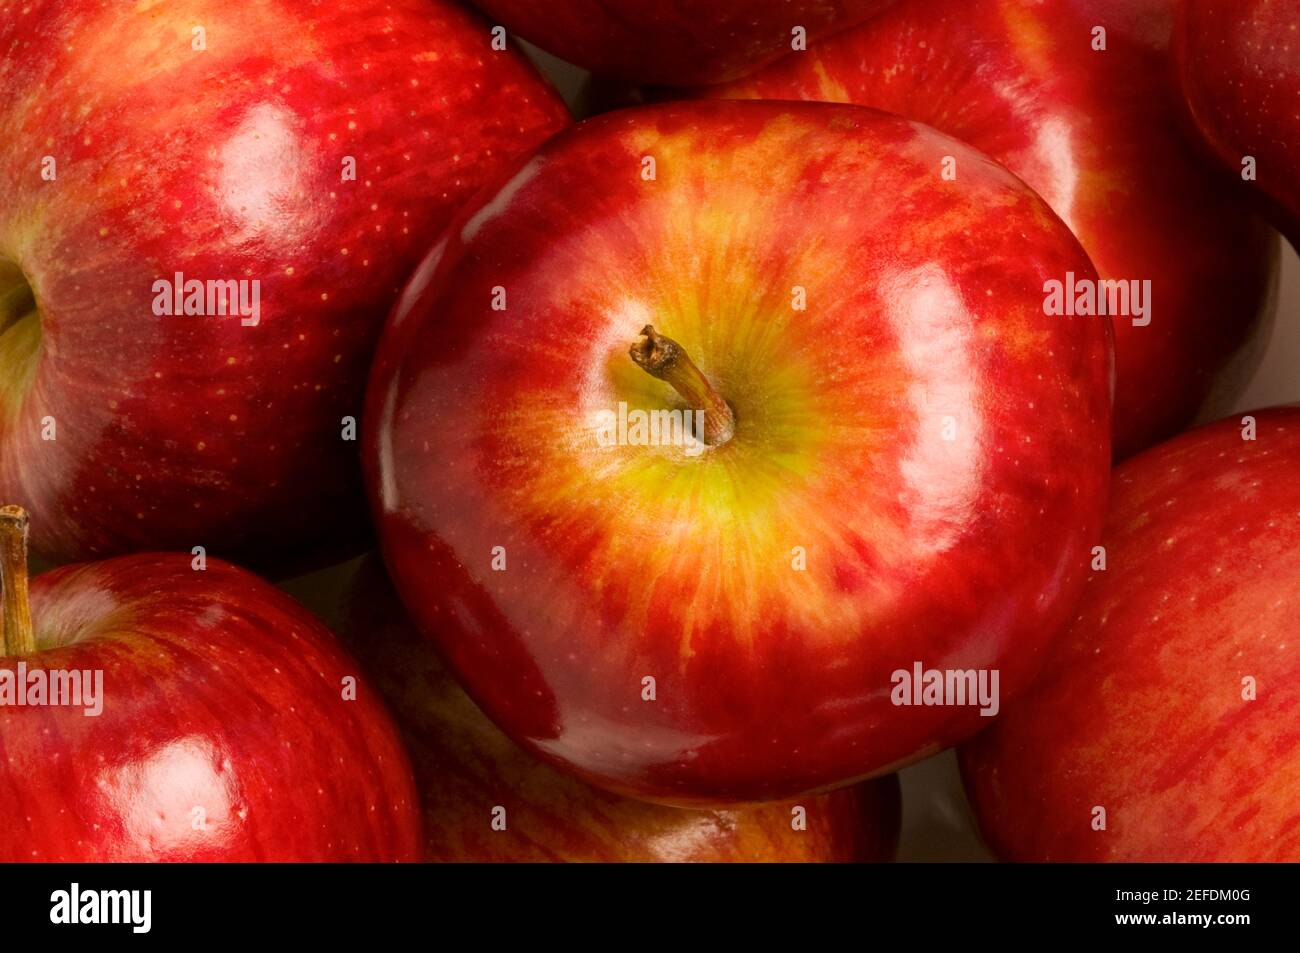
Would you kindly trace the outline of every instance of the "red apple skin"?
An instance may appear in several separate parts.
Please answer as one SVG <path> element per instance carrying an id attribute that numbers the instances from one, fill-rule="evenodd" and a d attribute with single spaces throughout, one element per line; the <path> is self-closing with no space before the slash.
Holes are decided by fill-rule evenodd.
<path id="1" fill-rule="evenodd" d="M 475 4 L 513 33 L 580 67 L 635 83 L 674 84 L 716 83 L 742 76 L 792 49 L 794 27 L 803 26 L 810 42 L 868 18 L 897 0 L 681 0 L 672 4 L 656 0 L 622 0 L 612 5 L 602 0 L 475 0 Z"/>
<path id="2" fill-rule="evenodd" d="M 425 860 L 435 861 L 547 862 L 866 862 L 892 859 L 897 841 L 900 817 L 899 783 L 893 775 L 794 803 L 778 803 L 740 810 L 690 811 L 627 799 L 594 788 L 533 758 L 513 743 L 483 715 L 441 664 L 430 641 L 416 630 L 399 603 L 378 557 L 366 559 L 344 597 L 338 632 L 392 708 L 414 764 L 425 822 Z M 505 808 L 506 830 L 492 830 L 492 810 Z M 805 808 L 806 830 L 792 829 L 794 807 Z"/>
<path id="3" fill-rule="evenodd" d="M 1105 533 L 1106 571 L 1093 574 L 1068 634 L 1056 643 L 1035 687 L 960 752 L 966 786 L 988 842 L 1003 859 L 1027 861 L 1300 861 L 1300 661 L 1300 615 L 1294 608 L 1300 585 L 1300 407 L 1256 411 L 1257 440 L 1243 440 L 1240 415 L 1194 430 L 1128 461 L 1116 470 Z M 1106 808 L 1106 831 L 1091 829 L 1095 806 Z M 1243 700 L 1245 676 L 1256 679 L 1257 699 Z"/>
<path id="4" fill-rule="evenodd" d="M 700 91 L 709 96 L 849 102 L 879 108 L 925 122 L 988 153 L 1033 187 L 1073 230 L 1104 278 L 1152 281 L 1151 324 L 1136 327 L 1127 315 L 1114 318 L 1117 373 L 1114 446 L 1119 459 L 1184 429 L 1207 405 L 1225 412 L 1258 363 L 1277 265 L 1277 236 L 1242 205 L 1182 133 L 1168 52 L 1173 0 L 905 0 L 868 24 L 822 41 L 733 85 Z M 1106 51 L 1092 50 L 1092 29 L 1099 24 L 1107 28 Z"/>
<path id="5" fill-rule="evenodd" d="M 1300 100 L 1300 2 L 1289 0 L 1186 0 L 1180 5 L 1175 44 L 1181 88 L 1196 129 L 1231 173 L 1234 184 L 1240 181 L 1245 156 L 1254 156 L 1257 164 L 1254 185 L 1264 195 L 1266 208 L 1294 246 L 1300 247 L 1300 111 L 1295 107 Z"/>
<path id="6" fill-rule="evenodd" d="M 0 861 L 418 861 L 421 829 L 412 769 L 395 727 L 378 697 L 361 678 L 353 700 L 344 700 L 344 679 L 360 673 L 317 619 L 287 596 L 246 571 L 213 559 L 202 572 L 179 554 L 143 554 L 54 570 L 32 579 L 31 598 L 38 653 L 23 657 L 29 669 L 103 670 L 103 711 L 90 717 L 79 707 L 0 706 L 0 787 L 7 817 L 0 829 Z M 16 671 L 20 658 L 0 658 L 0 668 Z"/>
<path id="7" fill-rule="evenodd" d="M 1023 686 L 1081 584 L 1102 517 L 1109 458 L 1110 327 L 1104 319 L 1044 316 L 1043 285 L 1052 276 L 1095 274 L 1075 239 L 1027 187 L 978 153 L 925 127 L 858 107 L 797 103 L 688 102 L 612 113 L 557 136 L 497 190 L 489 189 L 460 215 L 413 278 L 390 320 L 367 394 L 366 465 L 385 558 L 404 603 L 479 705 L 515 742 L 613 792 L 690 807 L 783 799 L 880 774 L 968 737 L 983 720 L 973 708 L 894 707 L 890 673 L 919 661 L 947 667 L 998 667 L 1004 697 Z M 693 458 L 680 447 L 600 446 L 590 420 L 601 409 L 680 406 L 669 387 L 634 365 L 627 350 L 648 321 L 681 345 L 736 409 L 736 437 Z M 940 156 L 956 153 L 967 166 L 960 185 L 940 180 Z M 507 288 L 507 310 L 492 310 L 493 287 Z M 643 157 L 657 158 L 656 180 L 642 179 Z M 642 700 L 643 678 L 656 678 L 656 701 Z M 506 571 L 492 570 L 495 546 L 504 548 Z M 813 304 L 792 310 L 794 286 Z"/>
<path id="8" fill-rule="evenodd" d="M 567 123 L 563 105 L 520 56 L 491 51 L 489 25 L 445 0 L 359 0 L 338 14 L 331 4 L 286 0 L 198 1 L 143 7 L 76 0 L 36 0 L 8 10 L 0 22 L 0 121 L 7 133 L 0 149 L 0 302 L 23 273 L 35 292 L 43 341 L 38 357 L 25 359 L 14 327 L 0 339 L 0 496 L 32 513 L 35 548 L 56 564 L 132 551 L 206 549 L 267 567 L 309 549 L 313 540 L 364 526 L 360 476 L 355 443 L 343 439 L 344 416 L 358 419 L 374 342 L 400 287 L 457 206 L 513 159 Z M 246 328 L 237 317 L 155 317 L 153 283 L 179 271 L 193 279 L 260 280 L 260 324 Z M 42 180 L 42 156 L 56 159 L 56 180 Z M 342 181 L 347 156 L 356 159 L 356 181 Z M 205 29 L 206 50 L 192 50 L 196 25 Z M 55 421 L 57 440 L 42 439 L 45 418 Z M 0 331 L 19 315 L 0 312 Z"/>

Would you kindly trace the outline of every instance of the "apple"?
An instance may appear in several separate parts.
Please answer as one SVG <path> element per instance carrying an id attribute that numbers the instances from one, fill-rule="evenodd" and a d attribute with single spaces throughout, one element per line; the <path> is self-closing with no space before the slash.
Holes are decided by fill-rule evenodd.
<path id="1" fill-rule="evenodd" d="M 34 515 L 34 548 L 55 563 L 154 549 L 205 550 L 271 568 L 332 539 L 360 537 L 365 526 L 355 434 L 373 345 L 399 289 L 455 209 L 496 172 L 568 122 L 563 105 L 519 55 L 491 50 L 490 26 L 446 0 L 361 0 L 336 13 L 326 4 L 270 0 L 140 5 L 66 0 L 11 8 L 0 24 L 0 122 L 5 130 L 0 165 L 0 497 L 23 505 Z"/>
<path id="2" fill-rule="evenodd" d="M 634 82 L 684 84 L 719 82 L 741 76 L 788 51 L 872 16 L 896 0 L 802 0 L 680 0 L 671 4 L 656 0 L 620 0 L 616 5 L 600 0 L 475 0 L 475 4 L 511 31 L 555 55 L 589 70 Z"/>
<path id="3" fill-rule="evenodd" d="M 1054 645 L 1039 682 L 960 753 L 966 786 L 986 838 L 1003 859 L 1035 861 L 1300 861 L 1300 655 L 1300 615 L 1294 606 L 1300 586 L 1300 407 L 1256 411 L 1191 431 L 1127 462 L 1116 470 L 1104 537 L 1105 569 L 1094 573 L 1067 634 Z"/>
<path id="4" fill-rule="evenodd" d="M 0 861 L 418 861 L 421 827 L 411 767 L 395 727 L 382 704 L 320 622 L 273 586 L 234 566 L 211 559 L 201 571 L 182 554 L 141 554 L 53 570 L 32 579 L 29 594 L 24 557 L 27 516 L 18 506 L 0 508 L 0 571 L 5 595 L 0 656 L 0 784 L 6 794 L 6 822 L 0 826 Z"/>
<path id="5" fill-rule="evenodd" d="M 1111 338 L 1104 318 L 1045 314 L 1048 282 L 1096 276 L 1078 241 L 1023 182 L 970 148 L 921 125 L 858 107 L 802 103 L 685 102 L 610 113 L 562 133 L 463 209 L 406 287 L 382 339 L 367 398 L 364 458 L 385 559 L 404 604 L 478 704 L 517 744 L 615 793 L 690 807 L 783 799 L 880 774 L 962 740 L 988 719 L 975 709 L 893 705 L 893 674 L 913 666 L 995 670 L 1006 698 L 1021 689 L 1080 588 L 1102 516 L 1110 455 Z M 942 156 L 958 157 L 960 182 L 940 177 Z"/>
<path id="6" fill-rule="evenodd" d="M 1293 0 L 1187 0 L 1180 6 L 1175 45 L 1181 88 L 1195 126 L 1216 155 L 1238 177 L 1253 184 L 1265 198 L 1265 205 L 1293 244 L 1300 248 L 1300 111 L 1295 107 L 1300 100 L 1300 2 Z"/>
<path id="7" fill-rule="evenodd" d="M 362 665 L 394 713 L 413 761 L 424 816 L 425 858 L 432 861 L 878 861 L 892 858 L 901 814 L 897 779 L 892 776 L 792 803 L 776 803 L 744 810 L 690 811 L 618 797 L 589 786 L 536 760 L 511 742 L 479 710 L 441 664 L 431 643 L 411 625 L 378 559 L 371 556 L 341 586 L 339 569 L 310 575 L 288 585 L 302 589 L 307 606 L 319 611 Z"/>
<path id="8" fill-rule="evenodd" d="M 1168 57 L 1173 0 L 905 0 L 869 24 L 819 42 L 734 85 L 702 90 L 702 95 L 742 98 L 827 100 L 876 107 L 930 124 L 985 151 L 1033 187 L 1073 230 L 1104 278 L 1126 282 L 1142 296 L 1144 315 L 1130 302 L 1114 320 L 1117 376 L 1114 423 L 1116 456 L 1123 458 L 1186 427 L 1200 411 L 1225 410 L 1248 381 L 1262 351 L 1261 314 L 1271 314 L 1277 255 L 1277 236 L 1244 208 L 1182 134 Z"/>

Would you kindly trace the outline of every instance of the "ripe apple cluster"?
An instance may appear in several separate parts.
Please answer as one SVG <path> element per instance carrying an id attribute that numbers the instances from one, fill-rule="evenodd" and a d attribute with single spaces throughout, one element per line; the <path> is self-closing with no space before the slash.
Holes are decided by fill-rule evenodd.
<path id="1" fill-rule="evenodd" d="M 1300 612 L 1300 410 L 1278 407 L 1224 417 L 1256 369 L 1275 308 L 1279 234 L 1300 242 L 1300 0 L 625 0 L 473 0 L 348 0 L 330 13 L 292 0 L 197 1 L 141 8 L 83 0 L 35 0 L 0 21 L 0 783 L 12 797 L 0 860 L 373 861 L 879 861 L 893 857 L 900 829 L 899 769 L 954 747 L 982 834 L 1010 860 L 1300 860 Z M 524 40 L 589 72 L 581 122 L 522 52 Z"/>

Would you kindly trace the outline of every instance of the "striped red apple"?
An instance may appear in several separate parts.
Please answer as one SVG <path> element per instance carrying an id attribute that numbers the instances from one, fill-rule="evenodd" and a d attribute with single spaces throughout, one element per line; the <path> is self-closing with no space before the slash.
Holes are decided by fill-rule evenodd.
<path id="1" fill-rule="evenodd" d="M 1092 573 L 1071 627 L 1053 649 L 1034 689 L 961 751 L 965 782 L 985 835 L 999 856 L 1022 861 L 1300 861 L 1300 487 L 1300 409 L 1288 406 L 1241 415 L 1181 435 L 1118 467 L 1103 540 L 1105 566 Z"/>
<path id="2" fill-rule="evenodd" d="M 1045 314 L 1045 282 L 1096 273 L 1073 235 L 1029 188 L 979 153 L 926 127 L 858 107 L 799 103 L 690 102 L 607 114 L 557 136 L 464 209 L 406 288 L 382 341 L 367 400 L 366 465 L 385 557 L 402 600 L 477 703 L 512 738 L 534 753 L 616 793 L 688 806 L 781 799 L 881 774 L 968 737 L 986 720 L 972 707 L 900 707 L 891 703 L 892 673 L 915 665 L 997 670 L 1006 698 L 1022 690 L 1082 585 L 1102 516 L 1110 453 L 1111 330 L 1103 318 Z M 704 415 L 697 435 L 650 444 L 620 422 L 635 412 Z M 942 177 L 943 157 L 958 157 L 960 182 Z"/>
<path id="3" fill-rule="evenodd" d="M 1295 108 L 1300 99 L 1300 0 L 1185 0 L 1180 6 L 1175 45 L 1181 86 L 1194 126 L 1226 169 L 1225 182 L 1248 182 L 1293 244 L 1300 248 L 1300 109 Z"/>
<path id="4" fill-rule="evenodd" d="M 97 0 L 35 0 L 6 7 L 0 26 L 0 368 L 0 496 L 32 512 L 34 548 L 57 563 L 143 550 L 193 548 L 276 569 L 308 552 L 366 533 L 355 448 L 364 382 L 379 329 L 402 284 L 456 208 L 502 168 L 567 123 L 565 107 L 519 55 L 492 50 L 489 25 L 448 0 L 354 0 L 345 9 L 306 0 L 179 0 L 163 4 L 102 3 Z"/>
<path id="5" fill-rule="evenodd" d="M 5 801 L 5 823 L 0 826 L 0 861 L 382 861 L 419 859 L 420 818 L 409 760 L 387 711 L 327 630 L 309 613 L 269 584 L 222 561 L 195 562 L 181 554 L 138 555 L 50 570 L 26 583 L 27 514 L 16 506 L 0 507 L 0 581 L 4 593 L 0 644 L 0 787 Z"/>

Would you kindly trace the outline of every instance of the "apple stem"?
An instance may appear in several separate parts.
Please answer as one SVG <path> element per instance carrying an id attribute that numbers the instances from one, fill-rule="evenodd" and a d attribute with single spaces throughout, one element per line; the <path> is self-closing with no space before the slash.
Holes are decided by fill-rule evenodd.
<path id="1" fill-rule="evenodd" d="M 629 353 L 635 363 L 649 374 L 670 384 L 692 408 L 704 412 L 703 436 L 706 445 L 715 446 L 728 442 L 735 433 L 736 420 L 734 411 L 693 362 L 685 350 L 675 341 L 656 332 L 652 325 L 645 325 L 637 341 L 632 344 Z"/>
<path id="2" fill-rule="evenodd" d="M 0 612 L 0 657 L 28 655 L 37 651 L 30 613 L 27 556 L 29 516 L 21 506 L 7 505 L 0 508 L 0 584 L 2 588 L 3 602 Z"/>

